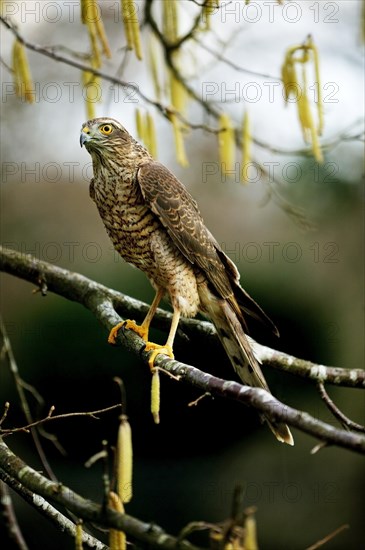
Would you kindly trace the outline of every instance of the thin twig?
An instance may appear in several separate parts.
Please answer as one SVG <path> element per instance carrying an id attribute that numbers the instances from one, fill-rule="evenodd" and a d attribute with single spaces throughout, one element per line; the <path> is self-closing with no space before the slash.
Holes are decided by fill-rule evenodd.
<path id="1" fill-rule="evenodd" d="M 0 435 L 7 435 L 23 431 L 27 431 L 32 428 L 38 426 L 47 422 L 57 420 L 78 416 L 76 417 L 85 416 L 95 419 L 99 419 L 96 415 L 111 411 L 122 407 L 122 404 L 117 404 L 105 408 L 89 412 L 76 412 L 68 413 L 52 416 L 53 411 L 55 407 L 51 407 L 49 414 L 44 418 L 33 422 L 27 425 L 20 427 L 8 429 L 0 429 Z"/>
<path id="2" fill-rule="evenodd" d="M 13 541 L 19 550 L 28 550 L 28 546 L 23 536 L 19 525 L 16 516 L 12 500 L 7 484 L 2 480 L 0 480 L 0 494 L 1 514 L 3 518 L 7 531 L 9 535 L 9 539 Z"/>
<path id="3" fill-rule="evenodd" d="M 281 78 L 276 76 L 255 71 L 245 68 L 235 63 L 231 60 L 225 57 L 219 52 L 213 49 L 208 46 L 201 40 L 195 37 L 195 40 L 199 45 L 201 47 L 213 56 L 217 60 L 218 60 L 237 71 L 261 78 L 269 79 L 270 80 L 282 82 Z"/>
<path id="4" fill-rule="evenodd" d="M 320 395 L 323 400 L 328 408 L 333 414 L 341 423 L 345 428 L 350 429 L 364 433 L 365 433 L 365 427 L 355 422 L 350 419 L 337 407 L 333 401 L 329 396 L 324 386 L 323 382 L 320 381 L 317 383 Z"/>
<path id="5" fill-rule="evenodd" d="M 307 548 L 306 550 L 316 550 L 334 538 L 343 531 L 349 528 L 349 524 L 344 524 L 328 535 L 314 544 Z"/>
<path id="6" fill-rule="evenodd" d="M 0 333 L 3 339 L 3 345 L 9 365 L 11 373 L 13 377 L 15 386 L 21 403 L 21 408 L 28 423 L 28 424 L 32 424 L 33 420 L 29 405 L 24 390 L 24 382 L 20 376 L 18 368 L 12 348 L 10 340 L 7 333 L 6 328 L 0 314 Z M 35 429 L 31 429 L 31 435 L 39 457 L 44 468 L 50 478 L 55 482 L 57 479 L 47 459 L 37 431 Z"/>

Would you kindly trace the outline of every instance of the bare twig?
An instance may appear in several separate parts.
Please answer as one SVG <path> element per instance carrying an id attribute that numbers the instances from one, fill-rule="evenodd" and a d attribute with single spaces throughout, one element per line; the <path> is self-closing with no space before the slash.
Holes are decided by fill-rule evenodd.
<path id="1" fill-rule="evenodd" d="M 259 77 L 259 78 L 268 79 L 275 81 L 281 82 L 282 80 L 281 78 L 276 76 L 255 71 L 245 68 L 235 63 L 231 60 L 223 56 L 219 51 L 213 50 L 210 46 L 206 45 L 203 41 L 195 37 L 195 40 L 199 45 L 201 47 L 213 56 L 217 60 L 222 62 L 236 71 Z"/>
<path id="2" fill-rule="evenodd" d="M 341 423 L 345 428 L 350 429 L 364 433 L 365 433 L 365 427 L 355 422 L 350 419 L 335 405 L 333 401 L 329 396 L 325 388 L 323 383 L 319 381 L 318 383 L 318 387 L 321 397 L 329 409 L 333 414 Z"/>
<path id="3" fill-rule="evenodd" d="M 210 375 L 196 368 L 165 357 L 161 355 L 156 360 L 156 366 L 164 369 L 187 383 L 196 387 L 205 392 L 236 400 L 253 407 L 264 413 L 273 421 L 283 421 L 331 445 L 337 445 L 361 453 L 365 453 L 365 437 L 336 428 L 317 419 L 308 414 L 285 405 L 264 390 L 245 386 L 233 381 L 224 380 Z M 81 304 L 90 310 L 99 322 L 109 330 L 121 320 L 115 309 L 120 310 L 123 304 L 125 312 L 132 315 L 146 311 L 148 307 L 130 298 L 105 287 L 85 277 L 39 260 L 31 256 L 22 254 L 15 251 L 0 248 L 0 269 L 37 284 L 40 272 L 44 275 L 49 290 Z M 127 349 L 140 356 L 147 365 L 149 354 L 144 351 L 145 343 L 135 332 L 128 330 L 120 330 L 117 341 Z M 317 365 L 317 380 L 328 381 L 326 367 Z M 353 382 L 353 387 L 360 387 L 364 385 L 365 373 L 359 370 L 356 374 L 356 383 Z M 346 369 L 339 369 L 337 375 L 342 375 L 349 386 Z M 270 353 L 274 358 L 274 362 L 279 363 L 278 352 L 271 349 Z M 209 324 L 195 321 L 194 325 L 201 332 L 201 325 L 206 328 Z M 312 366 L 310 370 L 312 376 L 316 366 Z M 254 350 L 260 360 L 258 348 Z M 162 317 L 166 320 L 166 314 L 161 313 Z M 307 368 L 304 374 L 308 377 Z M 269 348 L 264 348 L 267 354 Z M 337 385 L 341 380 L 337 379 Z"/>
<path id="4" fill-rule="evenodd" d="M 207 397 L 211 397 L 211 394 L 209 392 L 205 392 L 205 393 L 201 395 L 196 399 L 188 403 L 189 408 L 190 407 L 197 406 L 200 401 Z"/>
<path id="5" fill-rule="evenodd" d="M 0 317 L 0 333 L 3 339 L 3 348 L 9 363 L 10 371 L 13 377 L 16 389 L 21 403 L 21 407 L 28 424 L 32 424 L 33 420 L 29 405 L 24 390 L 24 382 L 20 376 L 18 368 L 12 348 L 11 343 L 1 316 Z M 31 429 L 31 435 L 38 454 L 42 464 L 50 479 L 56 481 L 56 477 L 51 468 L 47 459 L 41 443 L 38 432 L 34 429 Z"/>
<path id="6" fill-rule="evenodd" d="M 89 412 L 76 412 L 68 413 L 52 416 L 54 407 L 51 408 L 48 414 L 45 418 L 33 422 L 27 425 L 20 427 L 8 429 L 0 429 L 0 434 L 4 436 L 12 434 L 16 432 L 27 431 L 32 428 L 40 425 L 50 421 L 64 419 L 77 416 L 78 417 L 82 416 L 86 416 L 95 419 L 99 419 L 96 415 L 111 411 L 123 406 L 120 404 L 117 404 L 101 409 Z"/>
<path id="7" fill-rule="evenodd" d="M 5 402 L 4 407 L 4 411 L 2 416 L 0 420 L 0 426 L 2 425 L 6 418 L 10 407 L 10 403 L 9 402 Z"/>
<path id="8" fill-rule="evenodd" d="M 344 524 L 328 535 L 314 544 L 307 548 L 306 550 L 316 550 L 321 547 L 329 541 L 336 537 L 339 534 L 343 531 L 349 528 L 349 524 Z"/>
<path id="9" fill-rule="evenodd" d="M 0 480 L 0 504 L 2 509 L 1 514 L 3 518 L 9 535 L 9 539 L 13 541 L 16 546 L 19 550 L 28 550 L 28 546 L 23 536 L 16 517 L 10 493 L 7 484 L 2 480 Z"/>

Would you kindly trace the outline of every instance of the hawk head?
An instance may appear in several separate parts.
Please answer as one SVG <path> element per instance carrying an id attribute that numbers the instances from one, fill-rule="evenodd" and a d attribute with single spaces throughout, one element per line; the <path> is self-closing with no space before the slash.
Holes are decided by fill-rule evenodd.
<path id="1" fill-rule="evenodd" d="M 80 147 L 84 145 L 90 154 L 95 153 L 101 153 L 104 155 L 111 154 L 115 154 L 121 147 L 125 149 L 132 144 L 133 138 L 119 122 L 111 118 L 104 117 L 92 119 L 83 124 L 80 135 Z"/>

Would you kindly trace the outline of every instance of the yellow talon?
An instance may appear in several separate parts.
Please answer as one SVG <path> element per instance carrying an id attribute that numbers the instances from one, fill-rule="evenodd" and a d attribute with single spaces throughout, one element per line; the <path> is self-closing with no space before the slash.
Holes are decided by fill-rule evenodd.
<path id="1" fill-rule="evenodd" d="M 148 339 L 148 327 L 144 326 L 144 324 L 138 326 L 134 320 L 126 320 L 124 323 L 125 328 L 129 329 L 133 331 L 139 335 L 143 340 L 147 341 Z"/>
<path id="2" fill-rule="evenodd" d="M 132 330 L 136 333 L 143 339 L 147 342 L 148 336 L 148 327 L 141 325 L 137 325 L 134 320 L 127 320 L 119 323 L 111 329 L 108 338 L 108 344 L 115 344 L 117 336 L 119 331 L 122 327 Z"/>
<path id="3" fill-rule="evenodd" d="M 109 334 L 108 339 L 108 343 L 111 344 L 115 344 L 116 342 L 116 340 L 119 330 L 124 326 L 125 322 L 126 321 L 122 321 L 112 328 Z"/>
<path id="4" fill-rule="evenodd" d="M 171 346 L 167 344 L 166 345 L 162 345 L 156 344 L 152 342 L 147 342 L 146 346 L 145 347 L 145 351 L 152 351 L 148 360 L 149 366 L 151 370 L 154 368 L 154 362 L 157 356 L 161 354 L 166 355 L 171 358 L 174 359 L 174 355 Z"/>

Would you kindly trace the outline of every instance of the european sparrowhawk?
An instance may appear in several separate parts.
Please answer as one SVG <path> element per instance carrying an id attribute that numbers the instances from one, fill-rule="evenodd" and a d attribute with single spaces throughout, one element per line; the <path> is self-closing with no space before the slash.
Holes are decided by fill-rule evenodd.
<path id="1" fill-rule="evenodd" d="M 209 318 L 215 326 L 222 344 L 235 370 L 245 384 L 269 390 L 259 364 L 246 337 L 251 322 L 259 320 L 275 333 L 275 326 L 251 297 L 240 287 L 238 270 L 206 227 L 195 201 L 180 181 L 162 164 L 154 160 L 146 149 L 134 139 L 118 121 L 110 118 L 97 118 L 87 122 L 82 126 L 80 144 L 85 146 L 92 158 L 94 175 L 90 184 L 90 194 L 96 205 L 115 248 L 124 259 L 145 272 L 156 292 L 156 296 L 144 322 L 139 326 L 128 320 L 126 326 L 138 332 L 147 343 L 146 350 L 153 350 L 150 359 L 151 366 L 157 353 L 163 353 L 173 357 L 172 347 L 180 316 L 194 317 L 199 311 Z M 173 309 L 173 319 L 166 344 L 161 346 L 148 342 L 148 332 L 151 320 L 161 299 L 165 294 L 170 298 Z M 293 445 L 293 439 L 287 424 L 266 419 L 271 429 L 279 441 Z M 109 341 L 113 342 L 120 324 L 111 333 Z"/>

